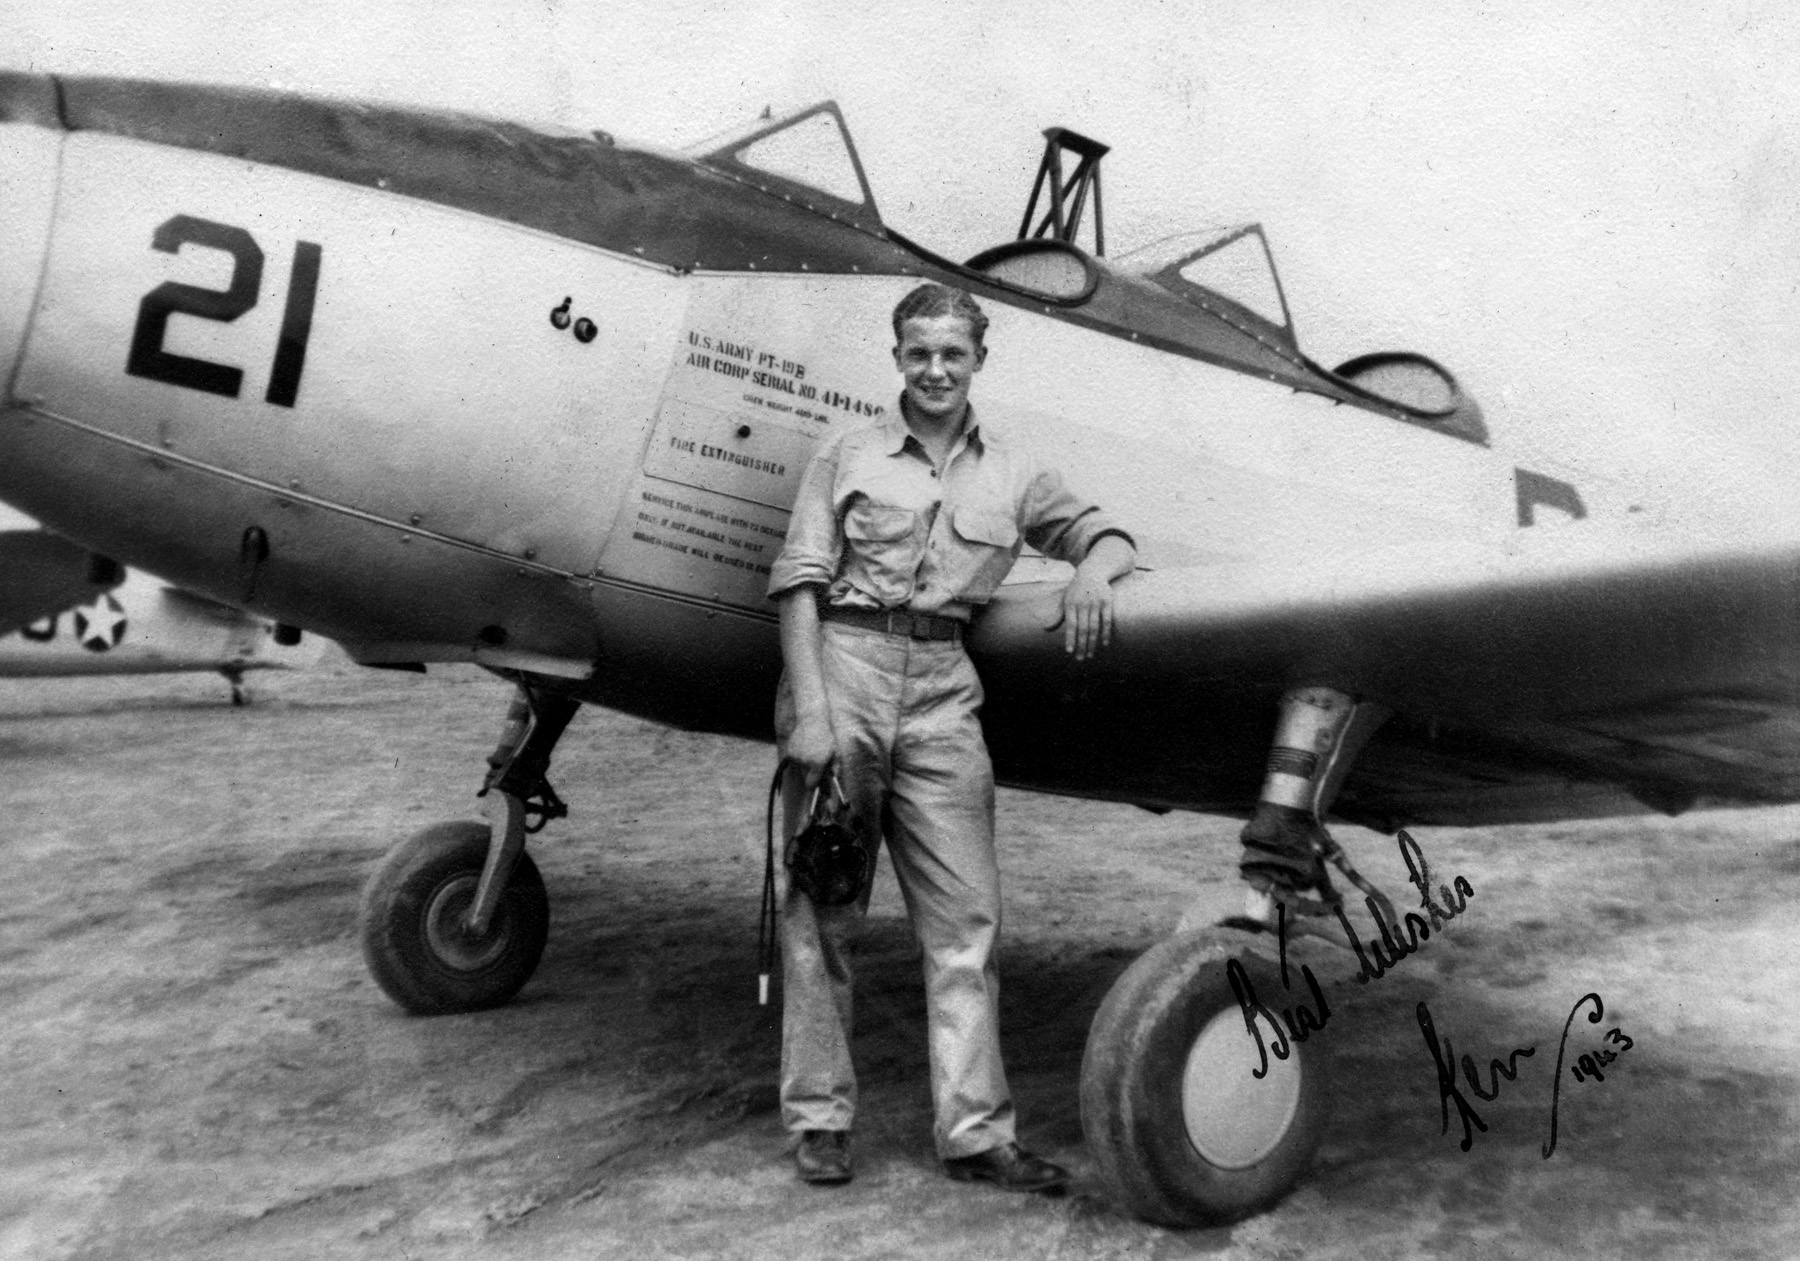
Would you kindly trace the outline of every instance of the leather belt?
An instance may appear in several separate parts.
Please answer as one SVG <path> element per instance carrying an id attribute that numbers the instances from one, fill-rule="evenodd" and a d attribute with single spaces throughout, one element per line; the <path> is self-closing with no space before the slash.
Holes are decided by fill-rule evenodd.
<path id="1" fill-rule="evenodd" d="M 966 625 L 960 620 L 940 615 L 913 613 L 902 610 L 873 610 L 842 606 L 826 606 L 820 609 L 822 619 L 918 640 L 959 642 Z"/>

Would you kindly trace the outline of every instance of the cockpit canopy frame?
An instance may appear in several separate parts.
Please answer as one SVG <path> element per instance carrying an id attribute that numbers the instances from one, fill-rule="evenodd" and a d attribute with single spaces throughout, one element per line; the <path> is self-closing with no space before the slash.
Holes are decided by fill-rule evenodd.
<path id="1" fill-rule="evenodd" d="M 1233 323 L 1249 320 L 1258 328 L 1277 335 L 1289 349 L 1298 352 L 1298 338 L 1281 279 L 1262 224 L 1255 222 L 1183 232 L 1147 245 L 1114 260 L 1115 265 Z M 1258 303 L 1240 289 L 1235 294 L 1218 281 L 1202 283 L 1191 276 L 1206 259 L 1218 259 L 1236 245 L 1240 275 L 1253 270 L 1255 281 L 1266 281 L 1269 295 Z M 1242 262 L 1245 241 L 1251 241 L 1258 263 Z"/>
<path id="2" fill-rule="evenodd" d="M 704 141 L 686 150 L 694 159 L 733 178 L 837 220 L 846 221 L 868 232 L 881 233 L 884 228 L 875 199 L 842 112 L 831 99 L 780 116 L 760 118 L 742 127 Z M 755 159 L 749 152 L 780 136 L 798 137 L 799 130 L 815 118 L 827 118 L 856 183 L 857 196 L 845 196 L 846 188 L 836 192 L 793 172 L 783 173 L 779 165 Z M 806 138 L 814 159 L 830 160 L 830 151 L 818 147 L 821 141 L 829 145 L 828 138 Z"/>

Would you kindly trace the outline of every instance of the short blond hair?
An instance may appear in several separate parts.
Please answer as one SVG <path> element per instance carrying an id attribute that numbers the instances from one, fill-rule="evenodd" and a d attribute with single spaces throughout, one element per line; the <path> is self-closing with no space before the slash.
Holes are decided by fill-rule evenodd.
<path id="1" fill-rule="evenodd" d="M 929 282 L 920 285 L 908 293 L 894 309 L 892 319 L 893 329 L 897 344 L 903 339 L 903 324 L 909 319 L 948 317 L 960 318 L 969 324 L 974 343 L 979 347 L 984 345 L 984 335 L 989 323 L 988 318 L 970 294 L 957 288 Z"/>

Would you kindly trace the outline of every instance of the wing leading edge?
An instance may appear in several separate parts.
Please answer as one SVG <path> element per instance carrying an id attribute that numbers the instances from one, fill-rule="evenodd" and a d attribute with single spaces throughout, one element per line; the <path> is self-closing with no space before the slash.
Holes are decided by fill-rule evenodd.
<path id="1" fill-rule="evenodd" d="M 0 635 L 10 634 L 38 620 L 83 603 L 116 586 L 123 580 L 123 571 L 117 564 L 62 538 L 40 530 L 0 531 Z"/>

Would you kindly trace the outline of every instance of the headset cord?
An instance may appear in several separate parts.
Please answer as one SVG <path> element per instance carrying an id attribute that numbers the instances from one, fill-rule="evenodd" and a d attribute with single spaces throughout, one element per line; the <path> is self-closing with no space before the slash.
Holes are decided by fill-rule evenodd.
<path id="1" fill-rule="evenodd" d="M 760 1007 L 768 1004 L 777 933 L 777 905 L 775 879 L 774 834 L 775 805 L 788 763 L 784 758 L 779 762 L 771 782 L 767 805 L 765 836 L 765 868 L 761 907 L 759 915 L 759 961 L 758 994 Z"/>

